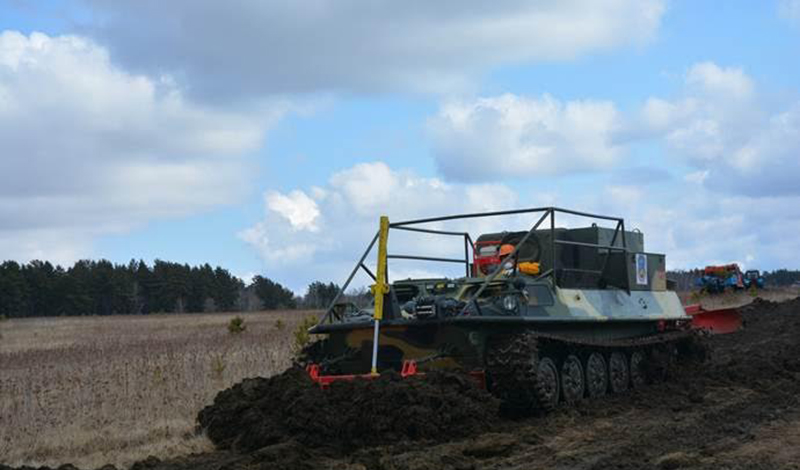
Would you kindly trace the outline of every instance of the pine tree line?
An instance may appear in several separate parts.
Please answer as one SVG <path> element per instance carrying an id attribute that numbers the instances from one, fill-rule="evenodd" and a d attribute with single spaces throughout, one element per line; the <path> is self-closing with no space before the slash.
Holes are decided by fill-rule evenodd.
<path id="1" fill-rule="evenodd" d="M 221 267 L 212 268 L 209 264 L 198 266 L 156 260 L 151 267 L 143 261 L 132 260 L 128 265 L 116 264 L 106 260 L 93 261 L 83 260 L 66 269 L 46 261 L 35 261 L 25 264 L 8 261 L 0 264 L 0 316 L 15 318 L 42 316 L 59 316 L 211 312 L 304 307 L 316 309 L 320 302 L 306 302 L 304 298 L 296 298 L 294 293 L 280 284 L 262 276 L 256 276 L 248 286 L 240 279 Z M 255 295 L 256 302 L 248 300 Z"/>
<path id="2" fill-rule="evenodd" d="M 298 297 L 291 290 L 264 276 L 255 276 L 249 285 L 222 267 L 213 268 L 208 264 L 197 266 L 157 260 L 150 266 L 143 261 L 132 260 L 127 265 L 115 264 L 106 260 L 93 261 L 83 260 L 66 269 L 45 261 L 33 261 L 23 265 L 10 260 L 0 264 L 0 317 L 17 318 L 44 316 L 62 316 L 208 312 L 303 308 L 310 309 L 325 309 L 337 295 L 340 287 L 334 283 L 312 282 L 303 297 Z M 784 286 L 800 283 L 800 270 L 780 269 L 762 273 L 768 286 Z M 692 290 L 695 286 L 693 281 L 703 273 L 701 269 L 669 271 L 667 277 L 677 282 L 677 290 Z M 367 305 L 372 297 L 367 290 L 349 292 L 340 300 Z"/>

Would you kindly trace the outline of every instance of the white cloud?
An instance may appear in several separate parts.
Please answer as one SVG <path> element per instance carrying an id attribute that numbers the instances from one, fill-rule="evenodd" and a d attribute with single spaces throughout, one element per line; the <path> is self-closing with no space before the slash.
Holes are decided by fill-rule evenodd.
<path id="1" fill-rule="evenodd" d="M 701 185 L 704 183 L 708 176 L 708 170 L 700 170 L 702 171 L 697 171 L 686 174 L 683 178 L 685 182 Z"/>
<path id="2" fill-rule="evenodd" d="M 642 112 L 645 122 L 652 128 L 660 130 L 665 129 L 674 123 L 677 118 L 686 113 L 690 103 L 673 103 L 659 98 L 651 97 L 646 100 Z"/>
<path id="3" fill-rule="evenodd" d="M 800 186 L 795 182 L 800 169 L 800 101 L 784 103 L 781 108 L 769 107 L 761 96 L 753 80 L 741 68 L 721 67 L 709 61 L 693 65 L 687 73 L 682 96 L 671 101 L 655 97 L 648 99 L 642 108 L 643 121 L 649 129 L 649 137 L 662 138 L 672 153 L 683 157 L 697 172 L 706 187 L 732 194 L 743 193 L 752 196 L 800 195 Z"/>
<path id="4" fill-rule="evenodd" d="M 306 195 L 303 191 L 295 190 L 288 195 L 284 195 L 274 191 L 268 193 L 265 197 L 268 209 L 277 213 L 288 220 L 293 230 L 307 230 L 313 232 L 318 230 L 317 220 L 320 216 L 320 212 L 315 201 Z"/>
<path id="5" fill-rule="evenodd" d="M 253 226 L 239 232 L 238 237 L 243 241 L 254 247 L 269 267 L 295 264 L 296 262 L 309 260 L 316 252 L 318 247 L 313 244 L 301 242 L 296 235 L 293 236 L 294 228 L 290 226 L 287 231 L 287 226 L 280 224 L 287 222 L 282 219 L 276 219 L 268 215 L 265 221 L 259 222 Z"/>
<path id="6" fill-rule="evenodd" d="M 332 175 L 330 183 L 332 187 L 337 188 L 338 197 L 345 199 L 359 215 L 375 215 L 380 208 L 386 207 L 391 200 L 396 198 L 397 190 L 402 190 L 404 186 L 418 184 L 412 179 L 401 180 L 402 175 L 395 173 L 385 164 L 381 162 L 358 164 L 351 168 Z"/>
<path id="7" fill-rule="evenodd" d="M 313 220 L 318 230 L 296 230 L 295 225 L 269 202 L 279 198 L 301 199 L 297 194 L 308 195 L 296 189 L 288 194 L 267 193 L 264 219 L 239 233 L 239 237 L 259 253 L 269 273 L 299 291 L 312 280 L 342 281 L 376 232 L 380 215 L 388 215 L 393 222 L 415 218 L 511 208 L 519 204 L 516 193 L 503 185 L 489 184 L 444 184 L 436 178 L 422 177 L 409 170 L 394 170 L 381 161 L 356 165 L 331 175 L 327 186 L 311 192 L 320 215 Z M 389 250 L 393 253 L 463 258 L 463 241 L 435 235 L 415 234 L 392 230 Z M 394 279 L 424 272 L 426 276 L 447 273 L 463 274 L 463 266 L 398 261 L 394 262 L 390 274 Z M 497 228 L 496 221 L 454 222 L 445 226 L 449 230 L 465 230 L 475 234 Z M 520 225 L 520 219 L 511 218 L 512 228 L 524 228 L 527 219 Z M 431 224 L 431 228 L 445 228 L 443 224 Z M 374 264 L 374 254 L 367 263 Z M 369 282 L 362 279 L 360 286 Z"/>
<path id="8" fill-rule="evenodd" d="M 193 92 L 210 100 L 227 100 L 261 94 L 330 91 L 364 92 L 399 91 L 449 92 L 469 85 L 475 77 L 490 68 L 506 64 L 543 60 L 563 60 L 598 51 L 646 44 L 656 33 L 665 9 L 664 0 L 573 0 L 554 2 L 517 0 L 499 3 L 476 0 L 417 1 L 397 2 L 385 0 L 366 3 L 356 0 L 322 0 L 313 2 L 247 1 L 175 0 L 168 2 L 153 0 L 132 0 L 112 2 L 87 0 L 97 21 L 86 29 L 110 45 L 115 58 L 139 71 L 169 71 L 190 86 Z"/>
<path id="9" fill-rule="evenodd" d="M 5 259 L 15 259 L 27 261 L 36 259 L 49 261 L 54 264 L 61 265 L 67 265 L 84 256 L 90 249 L 85 232 L 78 229 L 64 229 L 54 230 L 46 228 L 31 228 L 15 230 L 0 230 L 0 258 Z"/>
<path id="10" fill-rule="evenodd" d="M 522 201 L 542 196 L 536 191 L 528 197 L 502 185 L 442 184 L 434 178 L 421 177 L 410 171 L 393 169 L 380 162 L 354 166 L 335 174 L 324 188 L 325 200 L 316 200 L 321 214 L 318 232 L 294 231 L 291 222 L 267 207 L 264 218 L 239 235 L 260 254 L 270 276 L 299 291 L 314 279 L 342 283 L 376 231 L 379 215 L 387 215 L 394 221 L 431 216 L 519 208 Z M 731 195 L 721 194 L 705 187 L 701 173 L 665 184 L 635 184 L 597 185 L 596 191 L 576 192 L 563 187 L 545 195 L 546 202 L 562 207 L 625 218 L 627 229 L 640 229 L 645 235 L 646 251 L 666 254 L 669 269 L 693 268 L 710 264 L 740 261 L 753 268 L 770 269 L 800 264 L 800 240 L 786 235 L 800 230 L 800 196 L 754 198 L 739 194 Z M 458 258 L 463 256 L 463 245 L 459 239 L 392 230 L 389 239 L 389 253 Z M 481 233 L 528 228 L 536 217 L 521 216 L 430 224 L 431 228 L 469 232 L 474 238 Z M 463 275 L 463 265 L 392 260 L 389 271 L 392 279 Z M 393 182 L 392 197 L 381 206 L 360 206 L 361 192 L 343 188 L 348 176 L 365 185 L 366 194 L 370 194 L 370 180 L 362 176 L 371 172 L 390 177 Z M 584 226 L 589 222 L 562 215 L 557 218 L 559 226 Z M 356 286 L 368 285 L 372 281 L 363 274 L 354 281 Z M 366 263 L 372 268 L 375 258 L 374 251 Z"/>
<path id="11" fill-rule="evenodd" d="M 447 104 L 441 107 L 437 115 L 428 120 L 428 124 L 438 168 L 449 180 L 476 181 L 506 178 L 522 178 L 540 175 L 546 176 L 608 168 L 618 161 L 623 152 L 621 147 L 613 143 L 613 134 L 622 125 L 619 113 L 612 102 L 590 100 L 561 102 L 546 94 L 538 99 L 506 94 L 501 96 Z"/>
<path id="12" fill-rule="evenodd" d="M 721 95 L 726 99 L 739 99 L 751 97 L 754 86 L 751 78 L 745 74 L 741 68 L 723 68 L 712 62 L 701 62 L 693 65 L 687 74 L 686 81 L 687 85 L 696 85 L 701 87 L 705 91 L 709 93 L 717 93 Z"/>
<path id="13" fill-rule="evenodd" d="M 756 198 L 739 195 L 726 195 L 707 189 L 699 181 L 687 181 L 658 186 L 636 185 L 600 187 L 595 197 L 565 193 L 560 194 L 561 205 L 576 207 L 589 211 L 624 217 L 627 229 L 639 229 L 645 234 L 645 251 L 666 254 L 668 269 L 690 269 L 712 264 L 740 262 L 757 269 L 772 269 L 800 264 L 800 240 L 785 235 L 800 228 L 800 196 Z"/>
<path id="14" fill-rule="evenodd" d="M 725 144 L 723 140 L 727 137 L 721 128 L 719 121 L 708 118 L 698 117 L 689 121 L 684 125 L 673 130 L 666 135 L 665 140 L 675 148 L 693 157 L 697 163 L 707 162 L 714 163 L 725 157 Z"/>
<path id="15" fill-rule="evenodd" d="M 51 37 L 37 32 L 28 36 L 6 30 L 0 34 L 0 234 L 0 257 L 24 260 L 38 257 L 63 259 L 88 255 L 92 239 L 99 234 L 123 231 L 155 218 L 180 216 L 241 199 L 247 185 L 248 163 L 241 156 L 261 146 L 263 132 L 279 113 L 268 107 L 244 115 L 195 105 L 184 98 L 182 90 L 167 77 L 155 79 L 126 72 L 112 65 L 106 50 L 91 41 L 75 36 Z"/>

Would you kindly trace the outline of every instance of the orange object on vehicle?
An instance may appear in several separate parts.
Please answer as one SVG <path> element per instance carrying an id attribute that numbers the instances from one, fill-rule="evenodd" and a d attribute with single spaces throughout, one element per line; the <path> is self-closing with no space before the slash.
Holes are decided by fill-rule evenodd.
<path id="1" fill-rule="evenodd" d="M 532 262 L 526 261 L 518 263 L 518 269 L 521 273 L 531 275 L 538 275 L 540 272 L 540 262 Z"/>
<path id="2" fill-rule="evenodd" d="M 501 257 L 509 255 L 514 249 L 514 245 L 508 244 L 504 244 L 500 246 L 499 256 Z"/>

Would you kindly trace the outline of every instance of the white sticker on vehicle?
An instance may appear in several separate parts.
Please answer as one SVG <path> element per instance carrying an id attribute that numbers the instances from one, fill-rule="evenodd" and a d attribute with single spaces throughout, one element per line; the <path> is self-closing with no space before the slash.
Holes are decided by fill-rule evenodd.
<path id="1" fill-rule="evenodd" d="M 648 285 L 648 279 L 647 256 L 643 253 L 637 253 L 635 258 L 636 264 L 636 281 L 638 285 Z"/>

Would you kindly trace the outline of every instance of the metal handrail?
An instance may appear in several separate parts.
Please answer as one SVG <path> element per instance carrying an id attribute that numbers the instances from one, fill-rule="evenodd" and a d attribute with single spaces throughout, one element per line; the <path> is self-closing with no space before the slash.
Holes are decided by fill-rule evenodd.
<path id="1" fill-rule="evenodd" d="M 389 228 L 398 228 L 402 226 L 414 225 L 434 222 L 473 218 L 480 218 L 529 213 L 538 212 L 557 212 L 597 219 L 615 221 L 622 221 L 622 218 L 589 213 L 571 210 L 555 207 L 543 207 L 536 208 L 476 213 L 462 214 L 404 221 L 391 223 Z"/>
<path id="2" fill-rule="evenodd" d="M 350 274 L 344 285 L 341 288 L 330 304 L 320 322 L 323 323 L 330 320 L 330 317 L 333 310 L 338 301 L 344 293 L 360 267 L 366 268 L 363 263 L 377 241 L 379 236 L 379 231 L 372 239 L 367 248 Z"/>
<path id="3" fill-rule="evenodd" d="M 409 220 L 391 223 L 388 229 L 393 229 L 432 234 L 464 237 L 465 249 L 464 260 L 411 255 L 388 255 L 386 258 L 441 262 L 464 263 L 466 268 L 466 275 L 470 276 L 469 250 L 474 248 L 474 243 L 468 232 L 462 232 L 423 228 L 411 226 L 423 224 L 456 220 L 514 215 L 533 213 L 543 213 L 538 221 L 515 246 L 509 256 L 514 257 L 519 249 L 534 233 L 545 219 L 550 218 L 552 267 L 540 275 L 535 279 L 540 280 L 548 276 L 552 277 L 554 283 L 558 283 L 556 274 L 559 270 L 556 246 L 560 245 L 588 247 L 628 253 L 623 218 L 609 216 L 554 207 L 535 208 L 462 214 Z M 555 215 L 561 213 L 583 217 L 617 222 L 610 245 L 603 245 L 555 239 Z M 374 276 L 363 262 L 374 246 L 379 236 L 377 232 L 325 313 L 322 322 L 329 321 L 334 307 L 349 286 L 359 268 L 363 268 L 374 280 Z M 488 285 L 497 278 L 501 270 L 497 270 L 488 276 L 466 304 L 465 310 L 470 303 L 475 301 Z M 625 263 L 627 291 L 630 294 L 629 265 Z M 617 235 L 622 232 L 622 247 L 616 246 Z M 608 256 L 606 256 L 600 274 L 605 272 Z"/>
<path id="4" fill-rule="evenodd" d="M 610 251 L 626 251 L 626 248 L 609 245 L 603 245 L 590 243 L 570 241 L 568 240 L 554 240 L 554 243 L 564 245 L 568 245 L 593 248 L 607 249 Z"/>
<path id="5" fill-rule="evenodd" d="M 444 262 L 457 263 L 462 264 L 464 261 L 460 259 L 432 257 L 412 255 L 403 255 L 391 254 L 387 255 L 387 259 L 399 259 L 414 260 L 427 261 Z"/>
<path id="6" fill-rule="evenodd" d="M 467 232 L 461 232 L 447 231 L 432 229 L 426 229 L 414 227 L 402 226 L 396 226 L 392 227 L 390 223 L 390 227 L 395 229 L 400 230 L 419 232 L 425 233 L 446 235 L 463 236 L 469 235 Z"/>

